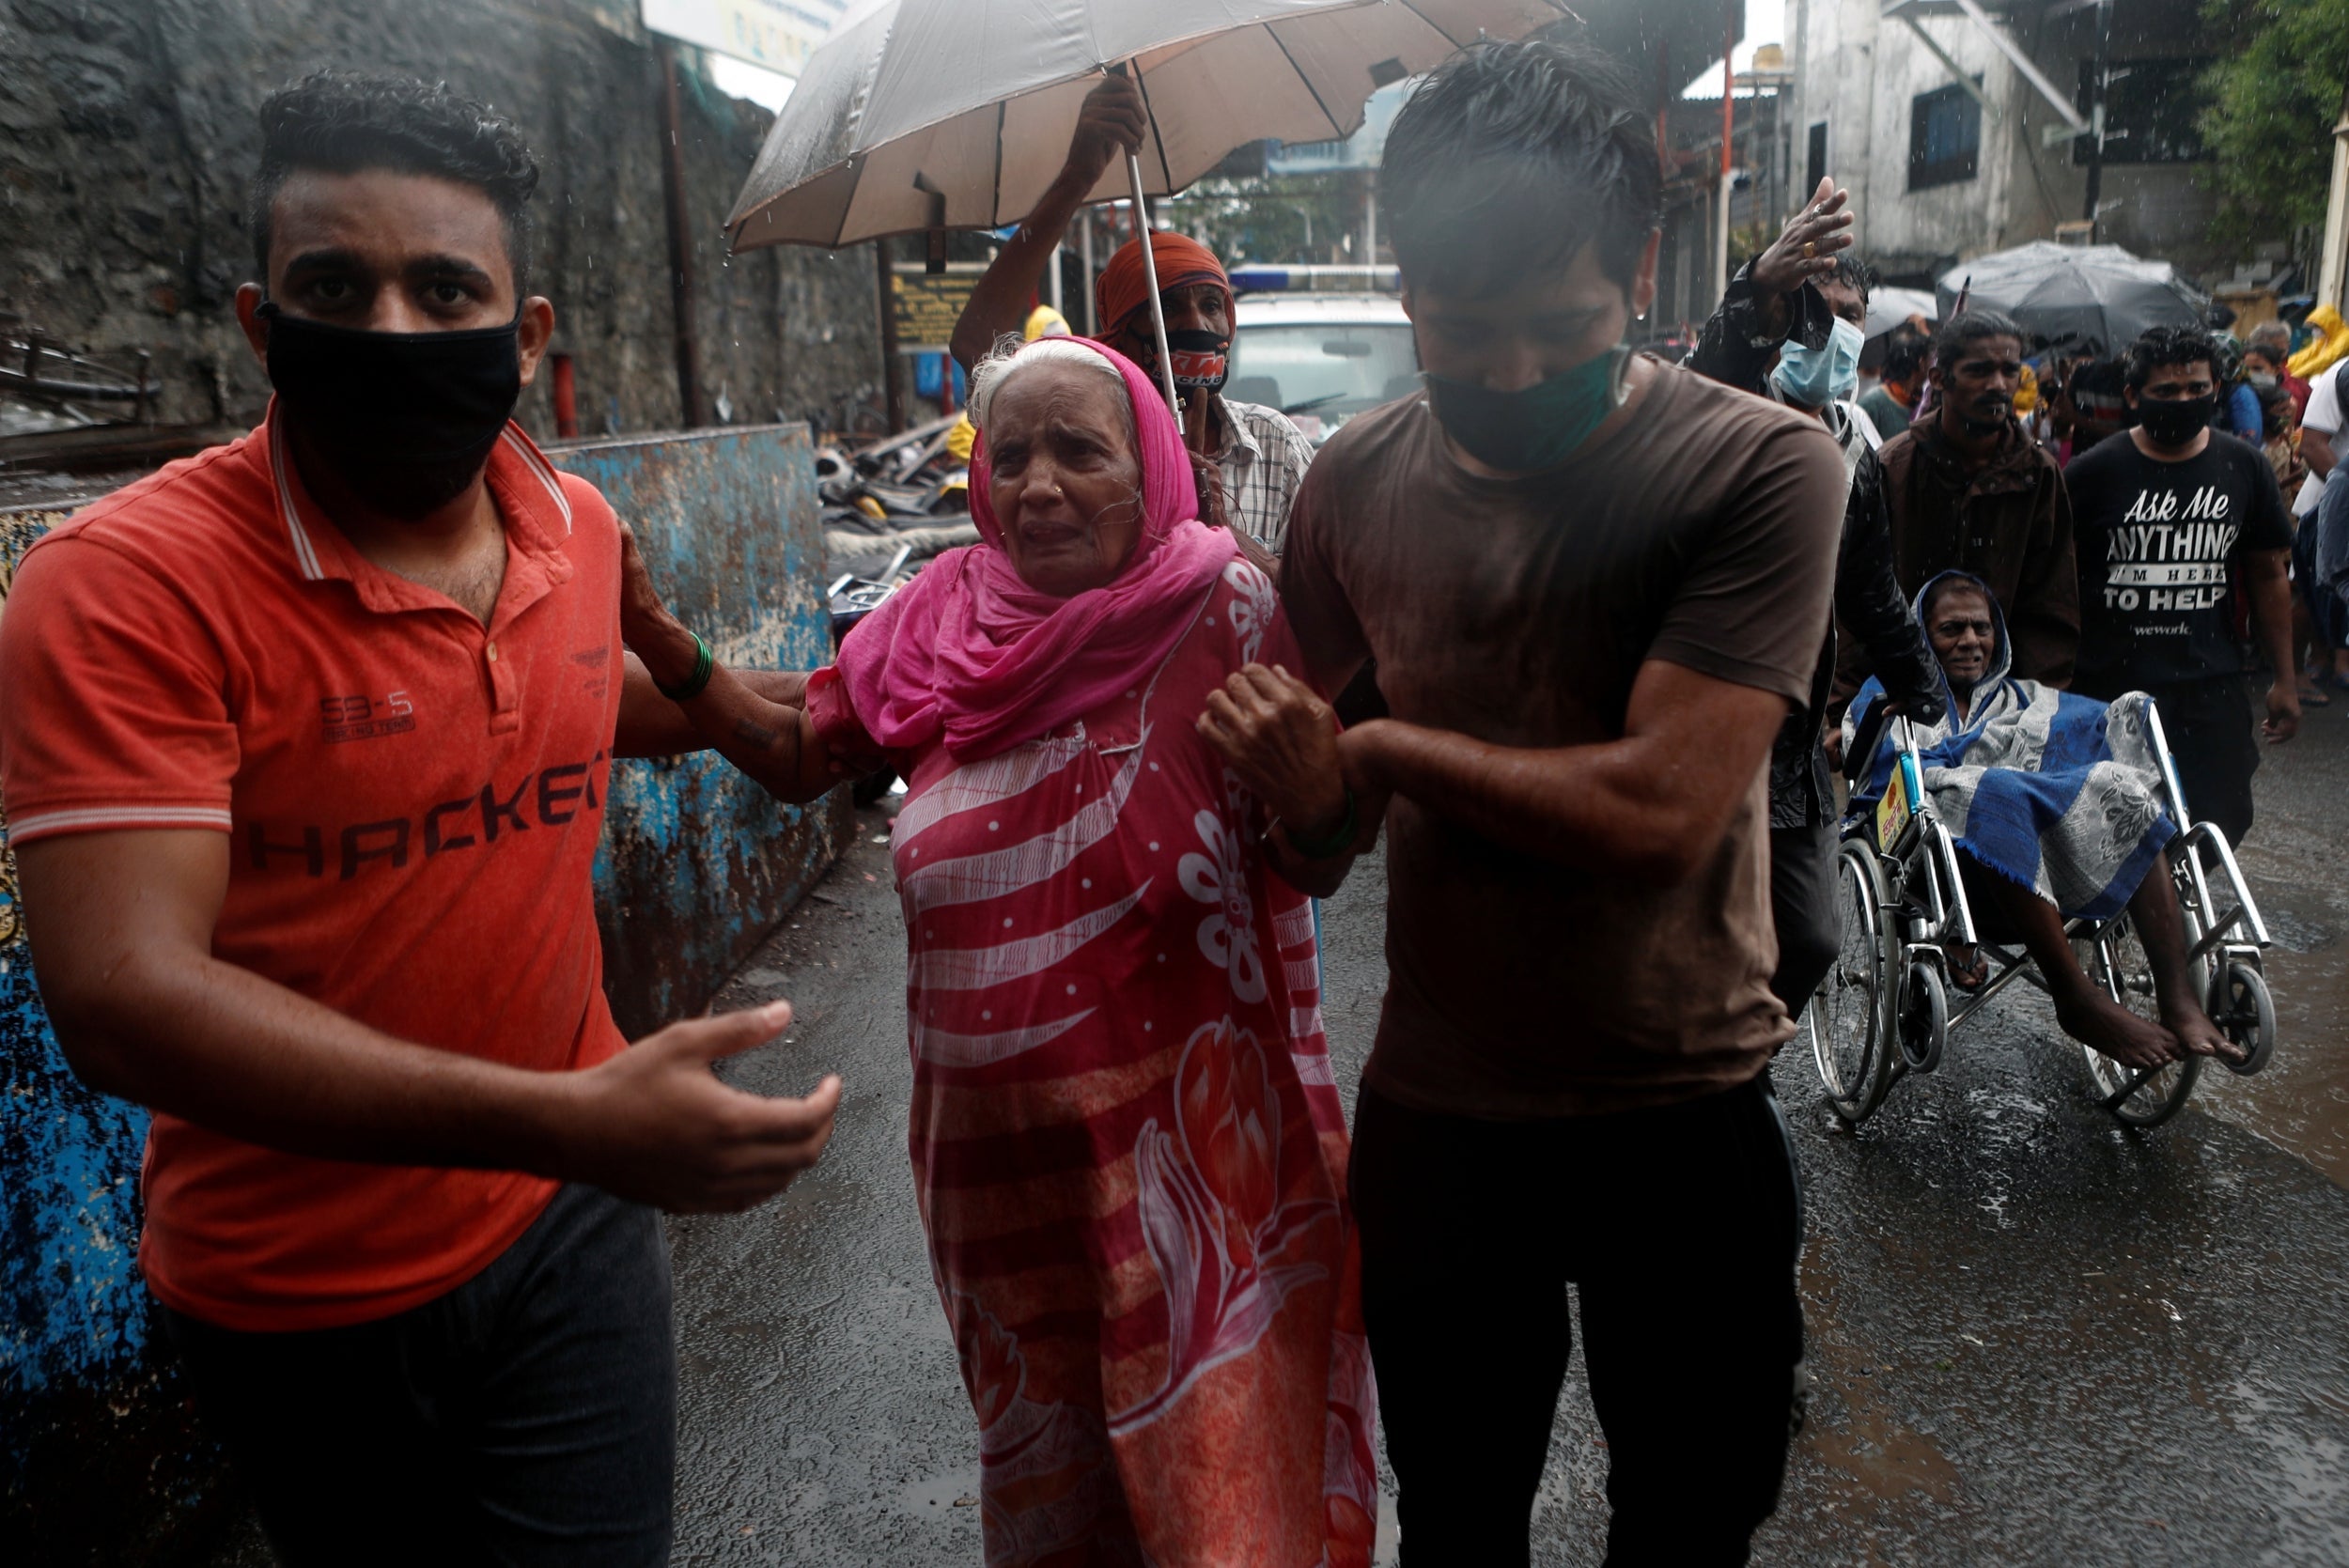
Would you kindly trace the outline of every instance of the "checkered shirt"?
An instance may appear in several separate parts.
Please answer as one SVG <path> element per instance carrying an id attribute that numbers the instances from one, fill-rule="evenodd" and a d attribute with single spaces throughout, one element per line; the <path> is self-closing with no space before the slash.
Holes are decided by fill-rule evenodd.
<path id="1" fill-rule="evenodd" d="M 1229 436 L 1219 459 L 1228 518 L 1277 557 L 1283 548 L 1292 504 L 1314 455 L 1312 444 L 1286 416 L 1269 407 L 1224 398 L 1217 396 Z"/>

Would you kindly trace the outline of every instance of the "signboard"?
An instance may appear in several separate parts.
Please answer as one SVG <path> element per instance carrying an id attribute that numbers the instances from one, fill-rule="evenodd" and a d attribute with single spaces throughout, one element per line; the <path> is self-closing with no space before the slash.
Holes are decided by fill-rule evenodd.
<path id="1" fill-rule="evenodd" d="M 952 264 L 945 273 L 929 274 L 922 264 L 897 265 L 892 275 L 896 343 L 901 352 L 941 352 L 947 349 L 957 324 L 985 268 L 979 263 Z"/>
<path id="2" fill-rule="evenodd" d="M 846 8 L 843 0 L 642 0 L 643 23 L 648 30 L 797 79 L 810 56 Z"/>

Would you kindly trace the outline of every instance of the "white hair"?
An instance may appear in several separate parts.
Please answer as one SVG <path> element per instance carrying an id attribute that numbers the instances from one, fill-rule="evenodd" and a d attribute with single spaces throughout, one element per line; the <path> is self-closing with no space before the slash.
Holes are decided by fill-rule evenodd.
<path id="1" fill-rule="evenodd" d="M 973 426 L 984 431 L 994 396 L 1016 374 L 1042 364 L 1078 365 L 1109 377 L 1130 421 L 1132 411 L 1122 374 L 1106 355 L 1067 336 L 1048 336 L 1019 345 L 1009 338 L 980 361 L 972 373 L 967 408 Z"/>

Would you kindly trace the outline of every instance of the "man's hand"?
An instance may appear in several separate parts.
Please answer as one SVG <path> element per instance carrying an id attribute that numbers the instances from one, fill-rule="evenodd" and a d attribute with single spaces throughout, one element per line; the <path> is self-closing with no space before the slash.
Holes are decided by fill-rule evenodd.
<path id="1" fill-rule="evenodd" d="M 805 1099 L 775 1098 L 746 1093 L 721 1082 L 709 1068 L 716 1060 L 759 1046 L 790 1025 L 790 1003 L 779 1001 L 764 1007 L 677 1022 L 644 1039 L 598 1067 L 567 1077 L 569 1102 L 560 1136 L 567 1175 L 620 1196 L 678 1213 L 739 1212 L 780 1193 L 798 1173 L 815 1164 L 829 1139 L 842 1087 L 837 1076 L 827 1076 Z"/>
<path id="2" fill-rule="evenodd" d="M 2302 709 L 2295 679 L 2289 674 L 2278 677 L 2271 684 L 2266 696 L 2266 714 L 2263 727 L 2266 741 L 2274 745 L 2288 742 L 2295 737 L 2301 722 Z"/>
<path id="3" fill-rule="evenodd" d="M 2292 452 L 2288 464 L 2278 476 L 2279 489 L 2288 501 L 2296 495 L 2299 489 L 2309 476 L 2310 470 L 2308 465 L 2295 447 Z"/>
<path id="4" fill-rule="evenodd" d="M 1831 179 L 1823 178 L 1809 205 L 1790 221 L 1776 241 L 1752 260 L 1749 274 L 1756 304 L 1775 320 L 1783 322 L 1784 300 L 1808 281 L 1833 272 L 1838 254 L 1853 244 L 1848 192 L 1835 187 Z"/>
<path id="5" fill-rule="evenodd" d="M 689 632 L 666 609 L 651 579 L 631 527 L 624 520 L 620 525 L 622 547 L 620 598 L 621 630 L 624 646 L 636 653 L 660 685 L 675 685 L 691 676 L 696 653 Z"/>
<path id="6" fill-rule="evenodd" d="M 1120 161 L 1128 151 L 1140 151 L 1147 131 L 1147 113 L 1139 85 L 1128 75 L 1106 76 L 1084 100 L 1062 176 L 1089 192 L 1113 162 Z"/>
<path id="7" fill-rule="evenodd" d="M 2241 573 L 2255 637 L 2266 657 L 2272 674 L 2263 728 L 2268 743 L 2280 744 L 2296 737 L 2302 717 L 2296 676 L 2297 663 L 2293 629 L 2293 592 L 2289 580 L 2289 550 L 2248 551 L 2243 558 Z"/>
<path id="8" fill-rule="evenodd" d="M 1294 837 L 1324 841 L 1343 824 L 1346 804 L 1334 713 L 1327 704 L 1283 668 L 1252 663 L 1228 676 L 1223 689 L 1211 692 L 1196 726 L 1201 736 L 1234 769 Z"/>

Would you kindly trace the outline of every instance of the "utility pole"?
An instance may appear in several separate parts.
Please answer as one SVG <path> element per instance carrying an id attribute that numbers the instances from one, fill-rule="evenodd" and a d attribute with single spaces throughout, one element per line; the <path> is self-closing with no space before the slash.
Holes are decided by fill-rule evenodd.
<path id="1" fill-rule="evenodd" d="M 1719 195 L 1712 298 L 1717 302 L 1725 296 L 1728 281 L 1729 232 L 1734 182 L 1733 171 L 1735 76 L 1733 60 L 1735 44 L 1742 22 L 1741 0 L 1726 0 L 1724 7 L 1723 98 Z"/>
<path id="2" fill-rule="evenodd" d="M 695 308 L 697 294 L 692 234 L 686 200 L 677 69 L 674 44 L 665 35 L 654 34 L 656 59 L 661 74 L 660 116 L 662 143 L 662 179 L 671 270 L 674 341 L 682 427 L 692 428 L 709 424 L 704 399 Z"/>
<path id="3" fill-rule="evenodd" d="M 2083 218 L 2090 224 L 2090 242 L 2100 242 L 2099 221 L 2107 114 L 2106 109 L 2110 58 L 2111 0 L 2096 0 L 2096 39 L 2091 79 L 2089 161 L 2086 177 Z"/>

